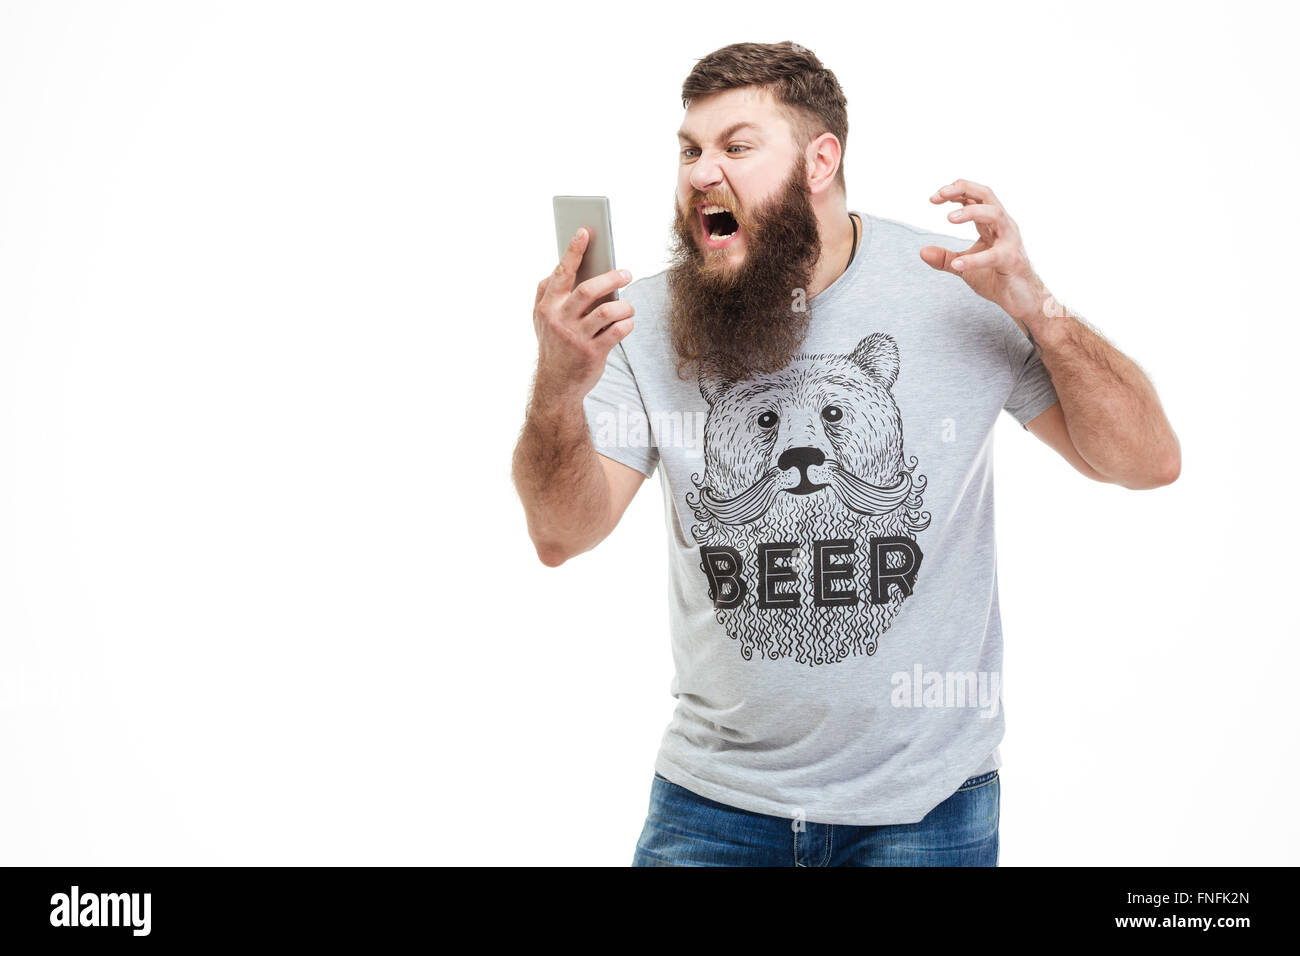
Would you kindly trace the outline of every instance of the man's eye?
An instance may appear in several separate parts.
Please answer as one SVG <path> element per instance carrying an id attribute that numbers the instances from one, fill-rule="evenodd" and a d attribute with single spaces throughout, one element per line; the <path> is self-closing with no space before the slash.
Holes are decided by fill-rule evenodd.
<path id="1" fill-rule="evenodd" d="M 695 158 L 692 154 L 698 153 L 698 148 L 683 148 L 681 151 L 682 158 Z M 740 150 L 747 150 L 751 147 L 739 144 L 735 144 L 727 148 L 729 152 Z"/>

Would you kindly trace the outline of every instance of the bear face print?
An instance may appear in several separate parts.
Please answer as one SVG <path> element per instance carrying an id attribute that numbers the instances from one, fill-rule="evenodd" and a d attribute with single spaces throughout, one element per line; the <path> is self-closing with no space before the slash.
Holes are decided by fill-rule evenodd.
<path id="1" fill-rule="evenodd" d="M 696 492 L 686 497 L 699 523 L 691 529 L 701 549 L 701 572 L 717 617 L 744 657 L 789 658 L 811 665 L 839 662 L 852 654 L 875 654 L 879 639 L 913 589 L 923 556 L 914 535 L 929 526 L 930 514 L 919 511 L 926 478 L 912 475 L 917 460 L 904 464 L 901 417 L 891 391 L 901 366 L 894 338 L 874 332 L 847 354 L 801 354 L 779 371 L 736 381 L 718 377 L 702 367 L 698 384 L 709 406 L 704 435 L 704 475 L 693 475 Z"/>

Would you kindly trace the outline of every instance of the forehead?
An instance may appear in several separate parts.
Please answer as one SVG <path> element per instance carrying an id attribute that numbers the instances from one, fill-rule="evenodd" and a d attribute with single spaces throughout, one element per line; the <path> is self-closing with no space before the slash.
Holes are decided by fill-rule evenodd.
<path id="1" fill-rule="evenodd" d="M 747 135 L 757 134 L 772 139 L 791 136 L 790 126 L 779 105 L 768 90 L 757 87 L 743 87 L 712 94 L 695 100 L 686 111 L 678 136 L 696 142 L 704 142 L 714 138 L 720 138 L 739 124 L 750 124 L 743 132 Z"/>

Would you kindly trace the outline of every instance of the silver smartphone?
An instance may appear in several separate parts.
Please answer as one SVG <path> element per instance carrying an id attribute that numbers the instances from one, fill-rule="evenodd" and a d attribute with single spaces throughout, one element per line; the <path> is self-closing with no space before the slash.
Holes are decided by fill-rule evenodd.
<path id="1" fill-rule="evenodd" d="M 575 286 L 592 277 L 603 274 L 615 268 L 614 250 L 609 201 L 606 196 L 553 196 L 553 203 L 557 248 L 557 254 L 561 259 L 578 228 L 586 227 L 589 235 L 588 243 L 575 280 Z M 617 289 L 594 302 L 591 308 L 618 300 Z"/>

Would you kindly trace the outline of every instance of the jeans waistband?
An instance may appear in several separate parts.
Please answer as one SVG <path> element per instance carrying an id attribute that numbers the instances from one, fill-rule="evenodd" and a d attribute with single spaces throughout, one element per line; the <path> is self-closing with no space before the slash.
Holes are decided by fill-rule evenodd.
<path id="1" fill-rule="evenodd" d="M 969 778 L 961 784 L 958 790 L 966 790 L 988 783 L 998 777 L 998 770 L 995 769 L 986 773 L 977 775 Z"/>

